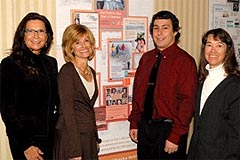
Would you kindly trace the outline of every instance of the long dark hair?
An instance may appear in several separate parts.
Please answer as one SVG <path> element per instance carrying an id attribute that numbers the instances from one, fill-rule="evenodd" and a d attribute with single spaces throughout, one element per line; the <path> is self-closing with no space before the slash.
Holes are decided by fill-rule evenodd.
<path id="1" fill-rule="evenodd" d="M 28 49 L 24 42 L 24 34 L 26 25 L 28 21 L 33 20 L 40 20 L 45 23 L 46 33 L 48 37 L 47 40 L 45 47 L 44 46 L 41 50 L 41 53 L 46 54 L 48 54 L 52 44 L 53 40 L 53 31 L 51 25 L 49 21 L 46 17 L 35 12 L 30 12 L 22 19 L 17 28 L 15 34 L 12 47 L 11 50 L 11 54 L 20 56 L 23 55 L 23 51 Z"/>
<path id="2" fill-rule="evenodd" d="M 199 67 L 199 81 L 202 82 L 203 82 L 208 74 L 208 72 L 205 67 L 208 63 L 206 59 L 205 58 L 205 48 L 207 41 L 208 36 L 211 35 L 212 35 L 215 40 L 219 40 L 224 43 L 226 44 L 227 48 L 226 54 L 223 65 L 226 73 L 229 74 L 239 74 L 238 64 L 236 58 L 235 53 L 233 40 L 232 39 L 228 32 L 221 28 L 216 28 L 218 29 L 213 29 L 208 31 L 203 35 L 202 40 L 201 51 Z"/>

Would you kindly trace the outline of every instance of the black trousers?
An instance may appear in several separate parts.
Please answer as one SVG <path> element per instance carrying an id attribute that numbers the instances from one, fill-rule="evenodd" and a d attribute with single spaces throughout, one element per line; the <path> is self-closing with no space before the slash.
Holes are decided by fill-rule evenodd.
<path id="1" fill-rule="evenodd" d="M 152 123 L 145 122 L 143 119 L 139 124 L 138 131 L 138 139 L 137 150 L 138 160 L 185 160 L 186 158 L 187 137 L 188 136 L 187 134 L 181 137 L 180 143 L 178 145 L 178 151 L 174 153 L 170 154 L 164 151 L 165 143 L 166 139 L 167 139 L 172 128 L 172 124 L 173 123 L 169 122 L 160 121 Z"/>

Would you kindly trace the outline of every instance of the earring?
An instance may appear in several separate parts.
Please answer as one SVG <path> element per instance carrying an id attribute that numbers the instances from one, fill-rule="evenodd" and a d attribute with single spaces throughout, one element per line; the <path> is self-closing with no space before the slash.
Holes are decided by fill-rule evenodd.
<path id="1" fill-rule="evenodd" d="M 72 48 L 71 53 L 74 57 L 75 56 L 74 51 Z"/>
<path id="2" fill-rule="evenodd" d="M 45 47 L 47 48 L 47 43 L 45 43 Z"/>

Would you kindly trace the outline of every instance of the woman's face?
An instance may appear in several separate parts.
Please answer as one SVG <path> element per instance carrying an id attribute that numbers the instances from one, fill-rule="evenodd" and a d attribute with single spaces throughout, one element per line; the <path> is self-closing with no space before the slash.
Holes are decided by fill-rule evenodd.
<path id="1" fill-rule="evenodd" d="M 226 57 L 227 48 L 226 44 L 222 42 L 218 39 L 214 39 L 213 37 L 214 36 L 210 34 L 207 39 L 207 42 L 205 46 L 205 58 L 210 66 L 210 68 L 213 68 L 218 66 L 224 63 L 225 55 Z"/>
<path id="2" fill-rule="evenodd" d="M 82 35 L 84 36 L 80 37 L 77 41 L 72 44 L 72 49 L 76 57 L 81 58 L 89 58 L 87 57 L 91 56 L 92 52 L 91 44 L 90 43 L 90 39 L 86 36 L 88 35 Z"/>
<path id="3" fill-rule="evenodd" d="M 26 24 L 25 32 L 24 37 L 24 41 L 27 47 L 35 54 L 40 54 L 41 49 L 44 47 L 45 47 L 46 42 L 48 37 L 47 37 L 45 25 L 43 21 L 39 20 L 29 20 Z"/>

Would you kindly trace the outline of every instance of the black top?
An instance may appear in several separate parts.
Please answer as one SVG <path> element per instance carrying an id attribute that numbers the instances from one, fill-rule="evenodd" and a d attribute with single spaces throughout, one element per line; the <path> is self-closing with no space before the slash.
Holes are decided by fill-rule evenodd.
<path id="1" fill-rule="evenodd" d="M 1 94 L 2 92 L 1 99 L 2 103 L 1 108 L 1 112 L 2 118 L 6 126 L 6 131 L 9 138 L 13 138 L 16 143 L 23 151 L 32 145 L 37 146 L 41 149 L 41 145 L 39 140 L 40 136 L 42 139 L 47 138 L 52 135 L 57 116 L 58 101 L 57 88 L 57 72 L 58 74 L 57 62 L 55 58 L 42 54 L 37 55 L 29 51 L 25 51 L 22 56 L 16 55 L 11 55 L 3 59 L 1 63 Z"/>

